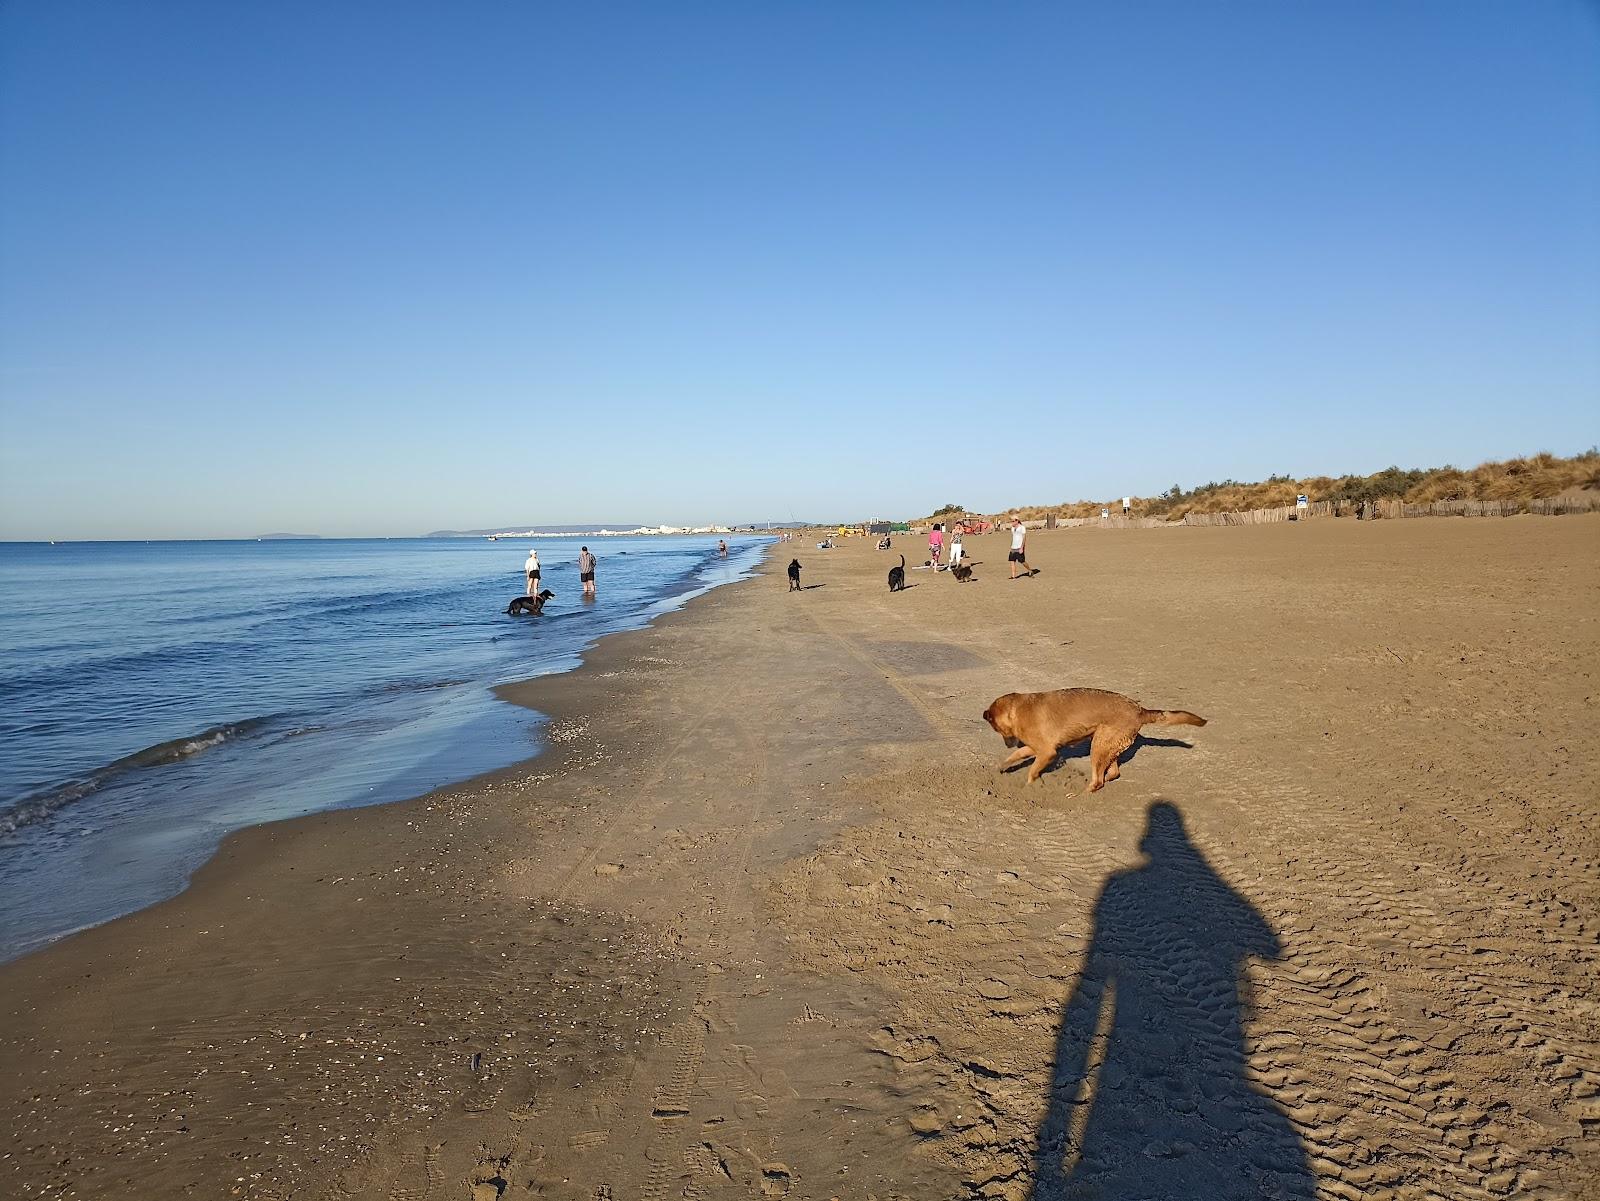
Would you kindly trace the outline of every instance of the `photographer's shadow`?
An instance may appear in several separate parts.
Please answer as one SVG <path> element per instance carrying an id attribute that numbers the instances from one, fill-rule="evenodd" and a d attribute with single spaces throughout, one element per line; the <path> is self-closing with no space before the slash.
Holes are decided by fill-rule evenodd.
<path id="1" fill-rule="evenodd" d="M 1049 1108 L 1037 1134 L 1033 1201 L 1075 1198 L 1313 1199 L 1316 1190 L 1304 1147 L 1277 1103 L 1245 1075 L 1245 959 L 1278 957 L 1278 938 L 1257 911 L 1219 877 L 1189 840 L 1180 812 L 1170 802 L 1152 804 L 1141 848 L 1148 862 L 1109 877 L 1096 904 L 1092 939 L 1081 974 L 1062 1016 Z"/>

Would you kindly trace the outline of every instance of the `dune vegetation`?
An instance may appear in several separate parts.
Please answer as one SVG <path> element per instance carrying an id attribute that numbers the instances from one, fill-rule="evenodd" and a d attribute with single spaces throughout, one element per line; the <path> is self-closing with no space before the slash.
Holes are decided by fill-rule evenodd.
<path id="1" fill-rule="evenodd" d="M 1318 476 L 1299 479 L 1279 474 L 1260 482 L 1214 481 L 1186 489 L 1176 484 L 1161 495 L 1133 498 L 1133 515 L 1180 520 L 1185 514 L 1242 511 L 1293 504 L 1300 493 L 1311 501 L 1334 500 L 1350 502 L 1399 499 L 1414 503 L 1453 500 L 1527 500 L 1554 496 L 1573 491 L 1600 489 L 1600 448 L 1592 447 L 1579 455 L 1563 457 L 1548 453 L 1481 464 L 1469 470 L 1448 466 L 1420 469 L 1403 469 L 1393 466 L 1369 475 Z M 1004 511 L 1029 520 L 1097 516 L 1105 506 L 1120 514 L 1121 496 L 1104 500 L 1084 500 L 1048 505 L 1024 505 Z M 959 514 L 959 506 L 949 505 L 923 521 L 948 519 Z"/>

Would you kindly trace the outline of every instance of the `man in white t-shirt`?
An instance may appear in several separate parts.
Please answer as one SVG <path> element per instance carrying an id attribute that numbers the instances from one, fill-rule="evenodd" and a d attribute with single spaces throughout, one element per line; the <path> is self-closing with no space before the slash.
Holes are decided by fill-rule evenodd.
<path id="1" fill-rule="evenodd" d="M 530 549 L 524 568 L 527 579 L 527 588 L 526 595 L 531 597 L 536 596 L 540 590 L 541 568 L 536 549 Z"/>
<path id="2" fill-rule="evenodd" d="M 1019 519 L 1013 519 L 1011 547 L 1008 558 L 1011 579 L 1018 579 L 1018 567 L 1020 563 L 1023 576 L 1029 576 L 1035 573 L 1027 563 L 1025 555 L 1026 525 Z"/>

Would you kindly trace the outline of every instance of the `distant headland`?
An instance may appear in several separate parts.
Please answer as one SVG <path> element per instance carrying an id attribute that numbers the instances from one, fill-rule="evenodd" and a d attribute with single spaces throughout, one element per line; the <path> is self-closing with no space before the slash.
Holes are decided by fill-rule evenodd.
<path id="1" fill-rule="evenodd" d="M 771 523 L 750 523 L 738 525 L 712 524 L 688 527 L 669 525 L 647 525 L 640 523 L 605 523 L 581 525 L 542 525 L 527 523 L 472 530 L 437 530 L 422 536 L 429 538 L 449 538 L 480 537 L 492 539 L 514 539 L 536 537 L 600 537 L 712 534 L 726 534 L 742 531 L 762 531 L 780 527 Z"/>

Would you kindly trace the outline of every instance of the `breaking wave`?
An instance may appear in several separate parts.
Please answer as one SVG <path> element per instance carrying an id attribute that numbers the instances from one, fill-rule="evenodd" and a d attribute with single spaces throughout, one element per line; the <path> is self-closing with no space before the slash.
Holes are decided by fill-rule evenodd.
<path id="1" fill-rule="evenodd" d="M 21 799 L 0 810 L 0 836 L 5 836 L 47 817 L 64 807 L 97 791 L 110 782 L 130 772 L 181 762 L 224 743 L 248 736 L 260 730 L 271 718 L 259 717 L 237 722 L 217 725 L 193 735 L 165 741 L 113 761 L 82 778 Z"/>

